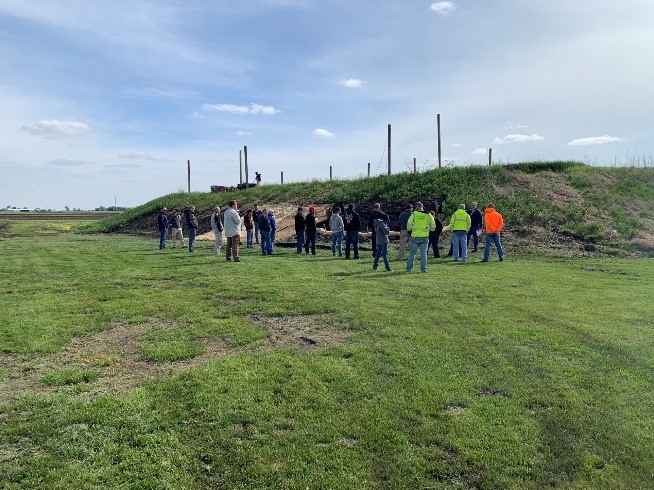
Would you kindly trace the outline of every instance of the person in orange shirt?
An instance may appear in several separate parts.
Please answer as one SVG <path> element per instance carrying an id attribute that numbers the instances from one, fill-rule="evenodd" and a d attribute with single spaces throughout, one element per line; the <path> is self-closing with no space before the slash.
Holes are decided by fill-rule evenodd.
<path id="1" fill-rule="evenodd" d="M 500 239 L 500 232 L 502 231 L 504 223 L 502 215 L 496 211 L 493 204 L 489 204 L 485 210 L 485 219 L 486 233 L 484 255 L 482 262 L 488 262 L 490 253 L 491 243 L 495 243 L 500 261 L 504 261 L 504 253 Z"/>

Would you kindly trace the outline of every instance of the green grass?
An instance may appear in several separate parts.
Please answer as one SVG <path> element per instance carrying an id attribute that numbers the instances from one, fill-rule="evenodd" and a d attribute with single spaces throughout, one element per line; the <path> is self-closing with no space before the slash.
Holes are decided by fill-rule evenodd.
<path id="1" fill-rule="evenodd" d="M 0 240 L 0 294 L 4 299 L 0 319 L 0 488 L 181 488 L 362 488 L 515 488 L 649 488 L 654 477 L 654 311 L 650 305 L 654 265 L 650 260 L 570 260 L 508 255 L 506 262 L 456 264 L 431 258 L 428 274 L 403 274 L 403 264 L 392 260 L 393 273 L 373 272 L 368 252 L 360 262 L 334 259 L 324 250 L 316 257 L 299 256 L 281 248 L 272 258 L 244 250 L 241 264 L 211 256 L 211 243 L 199 243 L 196 253 L 157 250 L 157 241 L 122 236 L 61 234 Z M 106 395 L 92 387 L 105 381 L 121 362 L 121 354 L 109 353 L 62 369 L 59 357 L 67 343 L 120 329 L 138 344 L 138 369 L 160 369 L 158 377 Z M 268 331 L 256 318 L 271 317 L 280 324 L 298 314 L 349 333 L 349 341 L 312 348 L 267 345 Z M 191 362 L 217 342 L 224 349 L 207 361 L 175 370 L 176 361 Z M 11 382 L 32 372 L 48 382 L 35 388 Z M 84 389 L 68 390 L 70 383 L 84 384 Z"/>

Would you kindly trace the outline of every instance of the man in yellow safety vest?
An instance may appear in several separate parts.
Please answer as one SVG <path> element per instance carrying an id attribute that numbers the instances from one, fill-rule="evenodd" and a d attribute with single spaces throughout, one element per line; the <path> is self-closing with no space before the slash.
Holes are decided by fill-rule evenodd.
<path id="1" fill-rule="evenodd" d="M 436 224 L 433 216 L 423 211 L 424 207 L 420 201 L 414 204 L 414 211 L 409 218 L 407 222 L 407 230 L 411 235 L 410 249 L 406 269 L 407 272 L 411 272 L 413 267 L 416 253 L 418 248 L 420 248 L 421 256 L 421 273 L 426 273 L 427 269 L 427 253 L 429 241 L 429 232 L 436 230 Z"/>
<path id="2" fill-rule="evenodd" d="M 467 259 L 467 234 L 471 227 L 471 218 L 465 209 L 465 204 L 460 204 L 450 220 L 450 230 L 452 233 L 452 237 L 453 257 L 454 261 L 459 261 L 459 252 L 461 252 L 461 260 L 466 263 Z"/>

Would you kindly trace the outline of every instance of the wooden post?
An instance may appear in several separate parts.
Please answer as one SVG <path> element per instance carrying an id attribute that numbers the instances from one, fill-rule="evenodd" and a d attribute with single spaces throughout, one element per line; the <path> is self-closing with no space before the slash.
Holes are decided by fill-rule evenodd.
<path id="1" fill-rule="evenodd" d="M 243 149 L 244 156 L 245 176 L 245 189 L 247 190 L 249 186 L 248 166 L 247 147 L 248 146 L 244 146 L 244 151 Z"/>
<path id="2" fill-rule="evenodd" d="M 489 166 L 491 166 L 492 160 L 492 148 L 489 148 L 488 153 L 488 162 Z"/>
<path id="3" fill-rule="evenodd" d="M 413 170 L 414 174 L 417 173 L 416 159 L 414 156 L 413 161 Z"/>
<path id="4" fill-rule="evenodd" d="M 333 166 L 330 166 L 330 181 L 332 180 L 333 176 Z"/>
<path id="5" fill-rule="evenodd" d="M 438 168 L 441 168 L 441 129 L 440 114 L 437 114 L 437 124 L 438 142 L 438 146 L 437 150 L 438 154 Z"/>
<path id="6" fill-rule="evenodd" d="M 188 189 L 188 193 L 192 192 L 191 191 L 191 175 L 190 164 L 190 160 L 187 160 L 187 175 Z"/>
<path id="7" fill-rule="evenodd" d="M 371 164 L 372 163 L 368 162 L 368 166 L 367 175 L 369 179 L 370 176 L 371 168 Z"/>
<path id="8" fill-rule="evenodd" d="M 391 175 L 391 124 L 388 124 L 388 153 L 387 157 L 388 163 L 388 175 Z"/>
<path id="9" fill-rule="evenodd" d="M 281 184 L 285 183 L 284 182 L 284 173 L 285 172 L 281 171 Z"/>
<path id="10" fill-rule="evenodd" d="M 239 150 L 239 184 L 242 184 L 243 182 L 243 175 L 242 156 L 242 150 Z"/>

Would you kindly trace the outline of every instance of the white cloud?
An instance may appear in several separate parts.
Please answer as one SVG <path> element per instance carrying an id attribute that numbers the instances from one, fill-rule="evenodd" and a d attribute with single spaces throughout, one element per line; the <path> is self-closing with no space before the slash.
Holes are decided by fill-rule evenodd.
<path id="1" fill-rule="evenodd" d="M 472 154 L 488 154 L 488 150 L 484 148 L 477 148 L 472 151 Z"/>
<path id="2" fill-rule="evenodd" d="M 352 79 L 346 79 L 339 81 L 339 85 L 349 88 L 361 88 L 365 86 L 365 82 L 363 80 L 351 78 Z"/>
<path id="3" fill-rule="evenodd" d="M 334 133 L 331 132 L 325 129 L 317 128 L 313 131 L 314 135 L 326 138 L 329 138 L 334 137 Z"/>
<path id="4" fill-rule="evenodd" d="M 537 134 L 528 135 L 518 134 L 510 134 L 502 138 L 496 137 L 493 141 L 494 144 L 501 144 L 515 142 L 541 141 L 545 138 Z"/>
<path id="5" fill-rule="evenodd" d="M 117 158 L 130 159 L 134 159 L 152 161 L 167 162 L 171 162 L 172 160 L 162 157 L 145 152 L 140 151 L 137 151 L 124 154 L 119 154 Z"/>
<path id="6" fill-rule="evenodd" d="M 253 103 L 248 106 L 242 106 L 231 104 L 205 104 L 202 106 L 203 110 L 213 112 L 224 112 L 238 114 L 257 114 L 272 115 L 281 112 L 281 111 L 272 106 L 264 106 Z"/>
<path id="7" fill-rule="evenodd" d="M 200 119 L 204 117 L 204 116 L 196 111 L 193 111 L 192 116 L 195 119 Z"/>
<path id="8" fill-rule="evenodd" d="M 83 166 L 93 162 L 91 162 L 83 160 L 72 160 L 64 158 L 58 158 L 60 159 L 51 160 L 48 162 L 52 165 L 59 166 Z"/>
<path id="9" fill-rule="evenodd" d="M 598 145 L 616 142 L 621 142 L 626 141 L 622 138 L 613 136 L 605 135 L 606 136 L 592 137 L 582 138 L 574 140 L 567 144 L 573 146 Z"/>
<path id="10" fill-rule="evenodd" d="M 252 134 L 251 132 L 247 131 L 236 131 L 234 134 L 238 136 L 248 136 Z"/>
<path id="11" fill-rule="evenodd" d="M 458 148 L 460 148 L 462 145 L 459 143 L 455 143 L 451 145 L 451 147 Z"/>
<path id="12" fill-rule="evenodd" d="M 80 136 L 91 132 L 91 128 L 85 123 L 73 121 L 45 120 L 41 120 L 33 123 L 25 124 L 19 129 L 34 135 L 40 135 L 48 137 L 71 137 Z"/>
<path id="13" fill-rule="evenodd" d="M 430 9 L 431 10 L 443 16 L 447 16 L 450 12 L 454 11 L 456 7 L 454 2 L 450 1 L 440 1 L 431 4 Z"/>
<path id="14" fill-rule="evenodd" d="M 520 129 L 526 129 L 529 127 L 526 125 L 517 125 L 515 126 L 511 126 L 504 128 L 507 129 L 511 130 Z"/>

